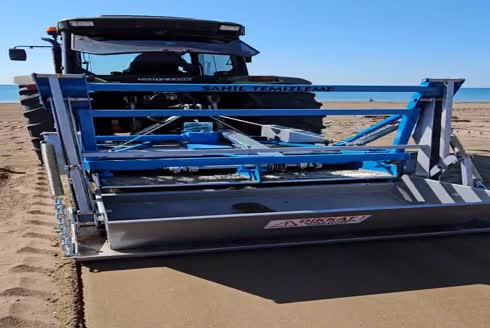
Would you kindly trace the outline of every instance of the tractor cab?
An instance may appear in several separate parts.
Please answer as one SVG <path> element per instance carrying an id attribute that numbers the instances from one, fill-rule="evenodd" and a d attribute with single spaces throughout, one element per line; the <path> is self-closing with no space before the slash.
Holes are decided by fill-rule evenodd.
<path id="1" fill-rule="evenodd" d="M 192 77 L 225 78 L 231 76 L 248 76 L 246 64 L 259 52 L 239 38 L 245 34 L 245 28 L 241 25 L 234 23 L 171 17 L 131 16 L 100 16 L 93 18 L 77 18 L 60 21 L 57 26 L 48 28 L 47 33 L 52 38 L 43 38 L 53 50 L 54 68 L 56 73 L 73 74 L 87 74 L 106 81 L 129 80 L 142 82 L 161 81 L 166 78 L 175 81 L 191 81 Z M 10 59 L 15 60 L 27 60 L 26 51 L 21 46 L 10 49 Z"/>

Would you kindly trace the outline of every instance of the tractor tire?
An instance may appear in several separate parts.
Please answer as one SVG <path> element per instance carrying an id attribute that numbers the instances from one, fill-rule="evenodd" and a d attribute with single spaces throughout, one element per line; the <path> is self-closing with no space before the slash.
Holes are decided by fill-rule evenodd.
<path id="1" fill-rule="evenodd" d="M 51 111 L 45 109 L 40 100 L 39 94 L 38 90 L 31 87 L 19 86 L 19 101 L 21 105 L 27 130 L 29 134 L 34 151 L 40 163 L 42 164 L 42 157 L 40 144 L 43 138 L 42 139 L 41 133 L 55 131 L 53 118 Z"/>

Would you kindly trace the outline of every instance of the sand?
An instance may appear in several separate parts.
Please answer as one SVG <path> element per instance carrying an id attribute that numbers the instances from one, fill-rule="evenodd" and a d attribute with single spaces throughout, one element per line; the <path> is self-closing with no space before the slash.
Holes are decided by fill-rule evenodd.
<path id="1" fill-rule="evenodd" d="M 470 236 L 472 237 L 390 242 L 364 243 L 202 255 L 94 264 L 83 269 L 85 313 L 88 327 L 319 327 L 490 327 L 490 321 L 490 275 L 489 236 Z"/>
<path id="2" fill-rule="evenodd" d="M 43 173 L 30 150 L 29 141 L 16 105 L 0 105 L 0 192 L 0 283 L 0 327 L 75 327 L 83 324 L 88 327 L 394 327 L 490 327 L 490 239 L 488 235 L 336 245 L 145 259 L 95 263 L 81 267 L 84 306 L 81 310 L 78 295 L 76 270 L 70 262 L 61 260 L 56 247 L 53 213 Z M 455 111 L 455 130 L 474 157 L 482 174 L 490 183 L 490 103 L 457 103 Z M 327 120 L 329 135 L 335 140 L 369 123 L 373 118 L 333 118 Z M 366 103 L 361 106 L 394 107 L 399 103 Z M 359 106 L 359 103 L 346 103 L 342 107 Z"/>
<path id="3" fill-rule="evenodd" d="M 43 169 L 39 166 L 31 147 L 30 141 L 24 127 L 20 110 L 16 104 L 0 104 L 0 138 L 2 142 L 0 146 L 0 306 L 0 328 L 31 327 L 41 328 L 62 326 L 67 327 L 75 327 L 78 320 L 75 289 L 71 288 L 77 277 L 74 264 L 60 256 L 56 239 L 53 203 L 48 194 L 47 184 Z"/>

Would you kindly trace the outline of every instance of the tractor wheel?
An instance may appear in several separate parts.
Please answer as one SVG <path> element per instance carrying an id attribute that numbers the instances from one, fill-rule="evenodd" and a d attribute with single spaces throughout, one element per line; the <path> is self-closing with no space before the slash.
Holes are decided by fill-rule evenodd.
<path id="1" fill-rule="evenodd" d="M 38 90 L 31 87 L 19 86 L 20 102 L 25 120 L 26 127 L 30 136 L 33 147 L 33 149 L 42 165 L 42 157 L 40 144 L 42 140 L 41 133 L 44 132 L 50 132 L 55 131 L 54 127 L 54 123 L 51 111 L 45 109 L 45 108 L 41 103 Z"/>

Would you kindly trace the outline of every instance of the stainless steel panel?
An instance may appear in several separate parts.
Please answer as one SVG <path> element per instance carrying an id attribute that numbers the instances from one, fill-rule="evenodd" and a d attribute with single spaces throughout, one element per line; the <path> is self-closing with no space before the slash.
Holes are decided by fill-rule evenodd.
<path id="1" fill-rule="evenodd" d="M 139 247 L 153 247 L 157 245 L 176 245 L 201 248 L 210 243 L 260 243 L 264 244 L 284 243 L 296 238 L 303 240 L 322 240 L 367 235 L 416 233 L 427 229 L 432 231 L 470 224 L 490 228 L 490 191 L 416 178 L 405 177 L 400 182 L 394 182 L 284 187 L 256 189 L 183 191 L 174 192 L 116 194 L 104 195 L 103 199 L 109 213 L 107 228 L 111 248 L 116 250 Z M 364 221 L 354 224 L 310 225 L 280 229 L 264 229 L 271 220 L 286 220 L 356 216 L 371 216 Z"/>

